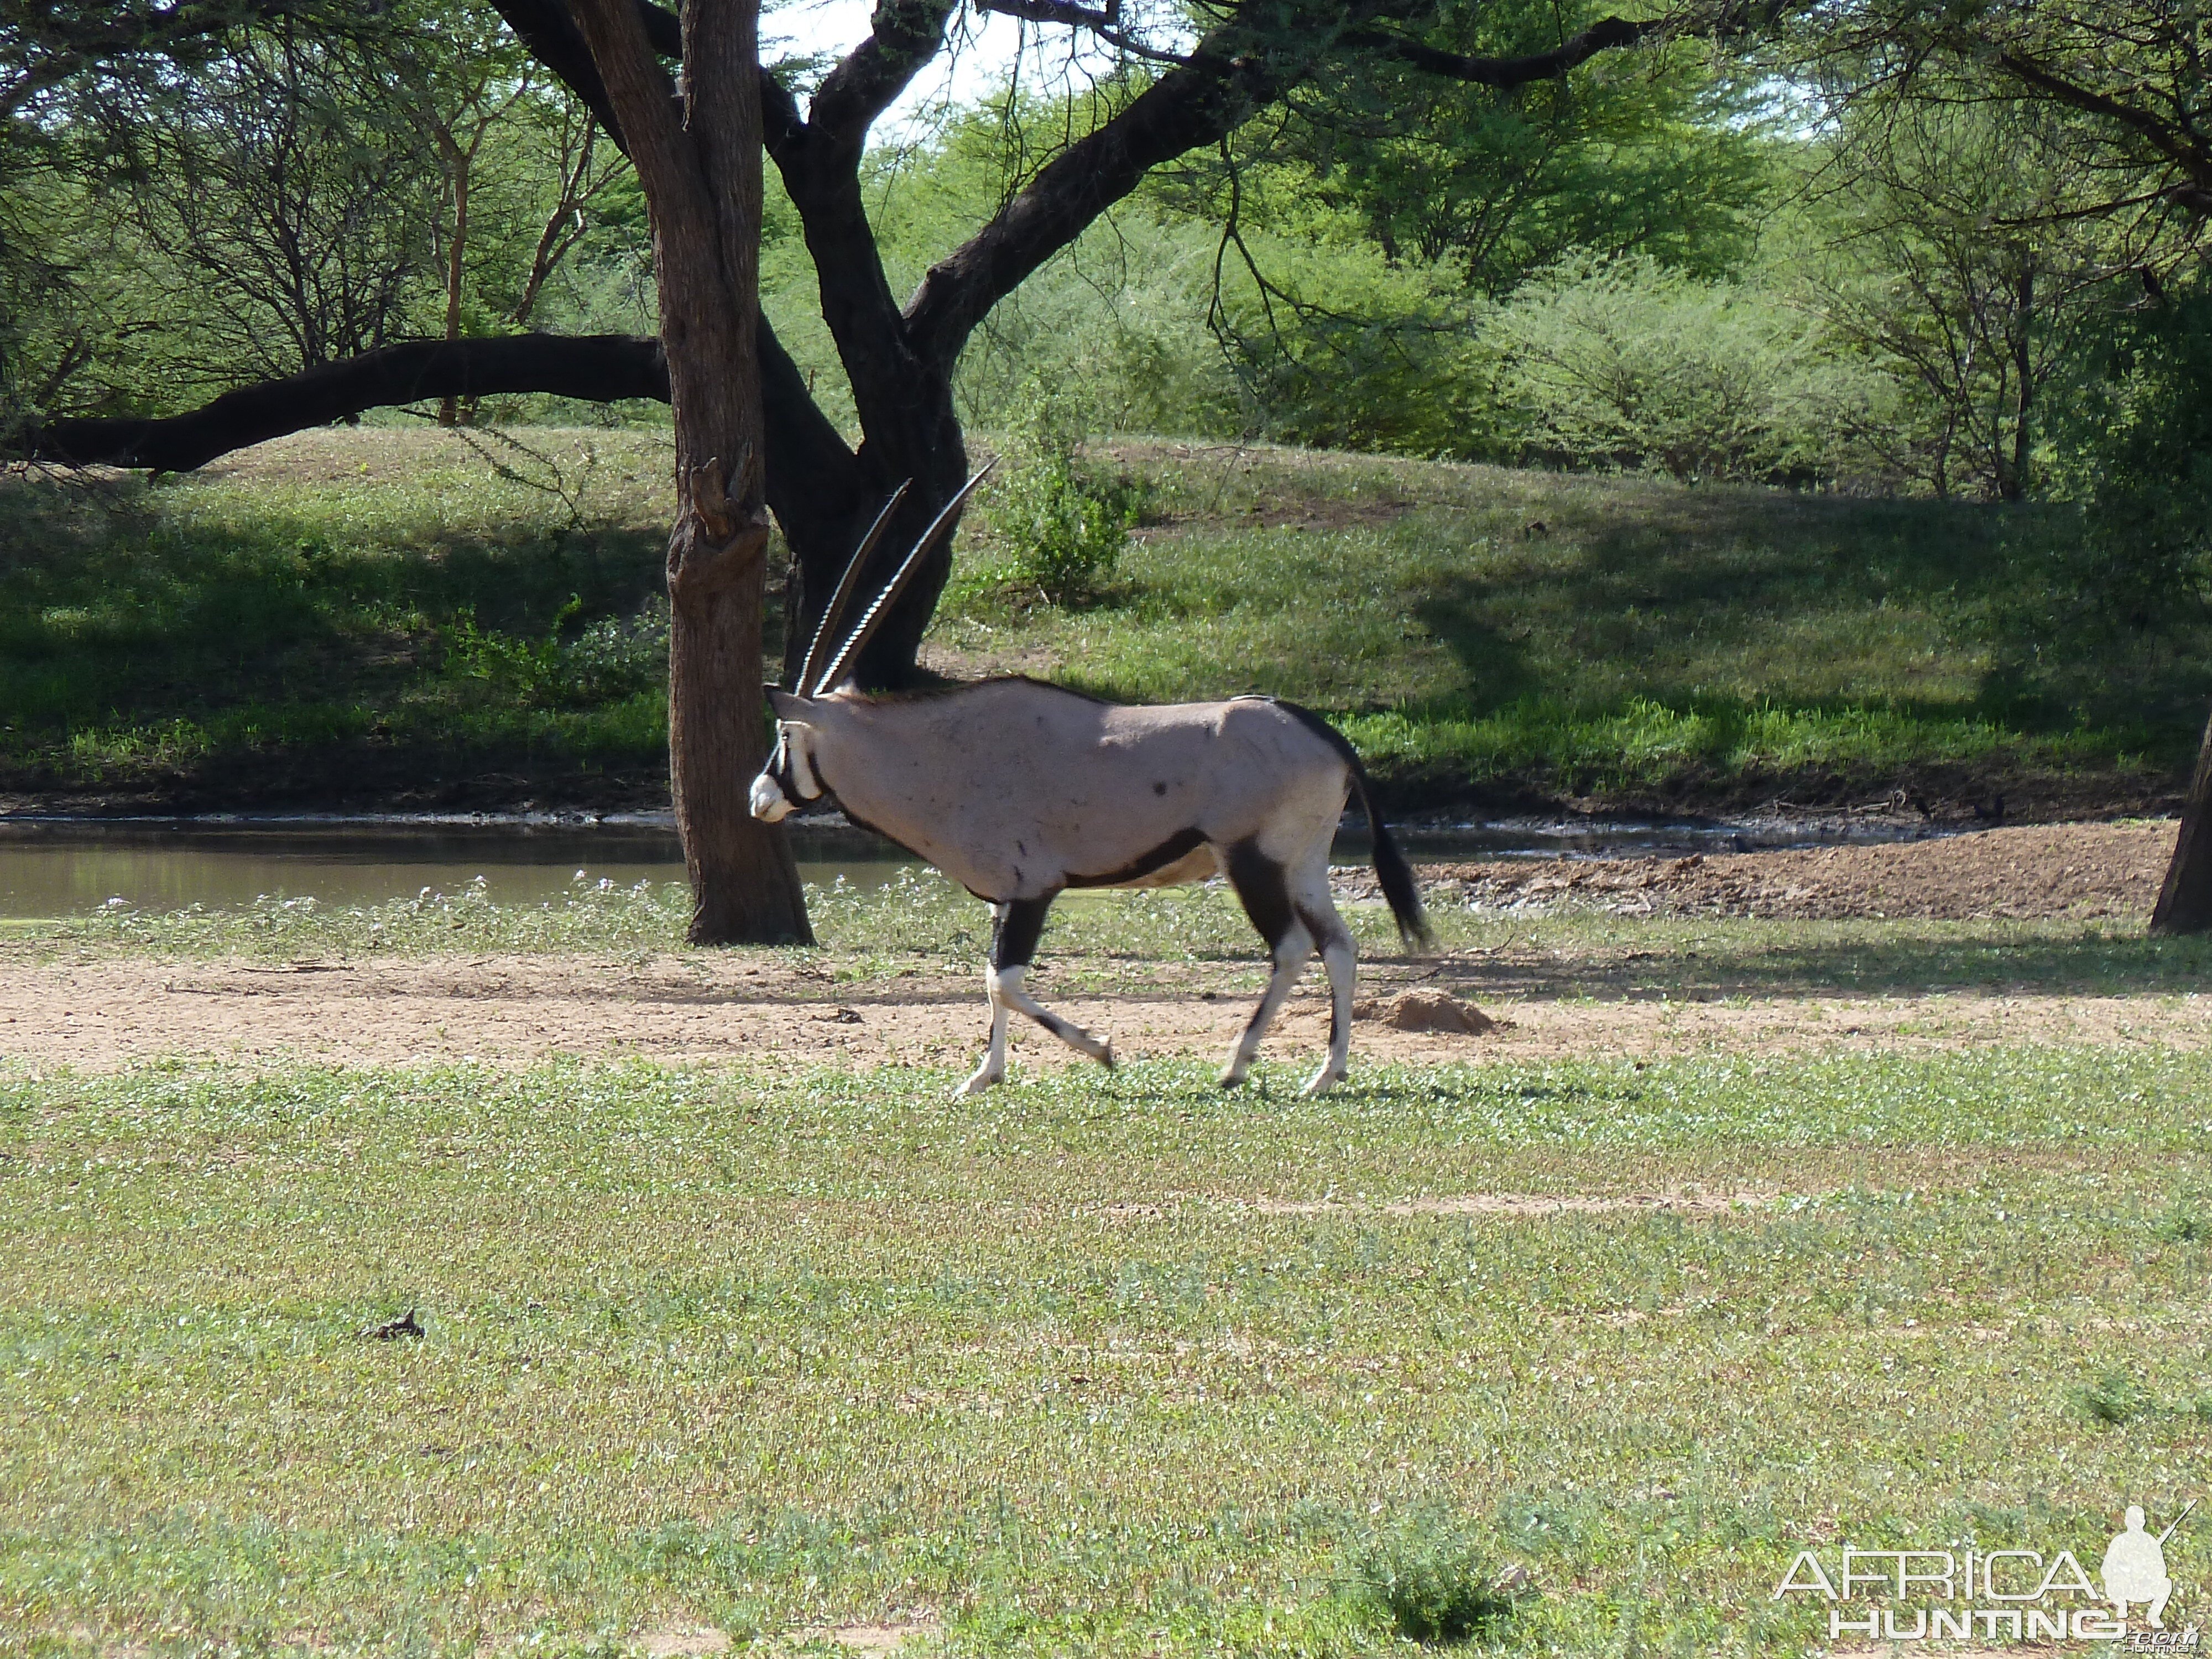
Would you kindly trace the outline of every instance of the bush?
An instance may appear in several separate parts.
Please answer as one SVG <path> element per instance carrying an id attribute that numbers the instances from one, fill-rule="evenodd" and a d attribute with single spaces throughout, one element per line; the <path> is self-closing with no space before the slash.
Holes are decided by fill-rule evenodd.
<path id="1" fill-rule="evenodd" d="M 1494 1571 L 1481 1548 L 1453 1516 L 1425 1510 L 1405 1518 L 1370 1540 L 1357 1556 L 1355 1575 L 1365 1595 L 1388 1615 L 1399 1635 L 1423 1644 L 1455 1644 L 1492 1634 L 1513 1613 L 1516 1590 L 1514 1575 Z"/>
<path id="2" fill-rule="evenodd" d="M 2096 1422 L 2114 1426 L 2123 1425 L 2132 1419 L 2157 1411 L 2159 1403 L 2141 1382 L 2127 1372 L 2111 1371 L 2078 1389 L 2077 1401 L 2086 1416 Z"/>
<path id="3" fill-rule="evenodd" d="M 2063 586 L 2111 618 L 2138 629 L 2154 626 L 2179 603 L 2196 608 L 2212 590 L 2212 289 L 2180 290 L 2156 306 L 2109 314 L 2094 335 L 2074 381 L 2051 400 L 2058 441 L 2050 470 L 2054 492 L 2082 502 L 2089 508 L 2071 568 L 2061 574 Z"/>
<path id="4" fill-rule="evenodd" d="M 527 707 L 588 709 L 664 685 L 666 682 L 669 619 L 666 599 L 656 596 L 634 618 L 606 617 L 590 623 L 568 641 L 560 636 L 581 611 L 581 600 L 571 597 L 545 635 L 536 639 L 480 628 L 472 607 L 462 607 L 439 631 L 445 675 L 486 681 Z"/>
<path id="5" fill-rule="evenodd" d="M 1514 412 L 1526 453 L 1571 465 L 1660 469 L 1681 480 L 1729 479 L 1815 482 L 1854 470 L 1850 436 L 1887 389 L 1872 373 L 1824 354 L 1819 323 L 1778 295 L 1749 285 L 1701 280 L 1640 258 L 1565 265 L 1527 286 L 1482 331 L 1503 360 L 1499 392 Z"/>
<path id="6" fill-rule="evenodd" d="M 1016 586 L 1036 591 L 1052 605 L 1066 605 L 1092 594 L 1112 574 L 1139 514 L 1140 493 L 1132 483 L 1101 474 L 1078 459 L 1079 432 L 1066 405 L 1043 395 L 1033 399 L 1024 432 L 1015 446 L 1023 457 L 990 495 L 985 515 L 992 530 L 1011 549 L 1006 572 Z"/>

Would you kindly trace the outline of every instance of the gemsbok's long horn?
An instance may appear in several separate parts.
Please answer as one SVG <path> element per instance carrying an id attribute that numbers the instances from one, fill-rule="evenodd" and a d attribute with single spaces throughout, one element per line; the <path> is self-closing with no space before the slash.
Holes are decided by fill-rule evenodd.
<path id="1" fill-rule="evenodd" d="M 818 669 L 829 650 L 863 569 L 876 550 L 892 518 L 908 494 L 912 482 L 910 478 L 898 486 L 868 530 L 823 613 L 815 636 L 811 642 L 796 683 L 796 690 L 801 696 L 812 695 Z"/>
<path id="2" fill-rule="evenodd" d="M 802 695 L 818 696 L 840 682 L 848 665 L 854 663 L 923 561 L 968 498 L 996 465 L 995 459 L 975 473 L 946 504 L 865 613 L 831 663 L 808 690 L 802 689 Z"/>

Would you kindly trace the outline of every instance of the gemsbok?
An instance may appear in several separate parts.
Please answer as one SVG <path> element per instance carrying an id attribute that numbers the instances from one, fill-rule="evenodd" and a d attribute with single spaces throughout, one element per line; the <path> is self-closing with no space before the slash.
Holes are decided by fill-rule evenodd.
<path id="1" fill-rule="evenodd" d="M 979 472 L 945 507 L 844 639 L 832 649 L 858 578 L 904 493 L 903 485 L 872 526 L 825 611 L 793 692 L 767 688 L 777 723 L 776 747 L 750 791 L 752 815 L 772 823 L 828 794 L 854 823 L 885 836 L 994 907 L 994 931 L 986 981 L 991 1018 L 988 1050 L 959 1092 L 970 1095 L 1003 1081 L 1009 1012 L 1031 1018 L 1064 1042 L 1111 1067 L 1111 1043 L 1038 1005 L 1024 987 L 1051 904 L 1067 888 L 1164 886 L 1225 876 L 1271 954 L 1273 976 L 1218 1079 L 1224 1088 L 1241 1085 L 1267 1029 L 1317 948 L 1330 982 L 1332 1016 L 1328 1056 L 1305 1087 L 1316 1095 L 1346 1077 L 1356 969 L 1353 940 L 1331 900 L 1328 855 L 1349 794 L 1357 793 L 1372 834 L 1374 867 L 1403 940 L 1424 943 L 1429 933 L 1412 873 L 1376 811 L 1362 764 L 1349 744 L 1316 714 L 1272 697 L 1249 695 L 1212 703 L 1125 708 L 1026 678 L 1001 678 L 913 693 L 872 695 L 852 689 L 849 671 L 928 550 L 984 475 Z"/>

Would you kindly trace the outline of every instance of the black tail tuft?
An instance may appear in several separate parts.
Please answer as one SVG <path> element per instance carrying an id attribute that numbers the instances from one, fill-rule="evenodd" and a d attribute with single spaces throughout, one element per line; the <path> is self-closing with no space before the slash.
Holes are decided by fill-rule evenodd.
<path id="1" fill-rule="evenodd" d="M 1273 701 L 1331 744 L 1347 763 L 1356 793 L 1367 818 L 1373 844 L 1373 862 L 1383 895 L 1389 906 L 1402 941 L 1408 948 L 1424 948 L 1434 942 L 1411 869 L 1380 816 L 1363 763 L 1346 738 L 1323 718 L 1309 709 L 1278 698 Z"/>
<path id="2" fill-rule="evenodd" d="M 1413 872 L 1372 805 L 1364 778 L 1355 772 L 1362 802 L 1367 811 L 1374 844 L 1374 863 L 1379 882 L 1396 923 L 1402 942 L 1409 948 L 1424 948 L 1433 945 L 1433 934 L 1421 903 Z"/>

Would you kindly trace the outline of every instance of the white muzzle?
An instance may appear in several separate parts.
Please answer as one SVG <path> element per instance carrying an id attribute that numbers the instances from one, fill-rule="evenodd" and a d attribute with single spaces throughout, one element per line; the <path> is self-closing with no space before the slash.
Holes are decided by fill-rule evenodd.
<path id="1" fill-rule="evenodd" d="M 776 779 L 768 772 L 764 771 L 754 779 L 750 793 L 750 807 L 751 814 L 756 819 L 769 823 L 778 823 L 795 810 Z"/>

